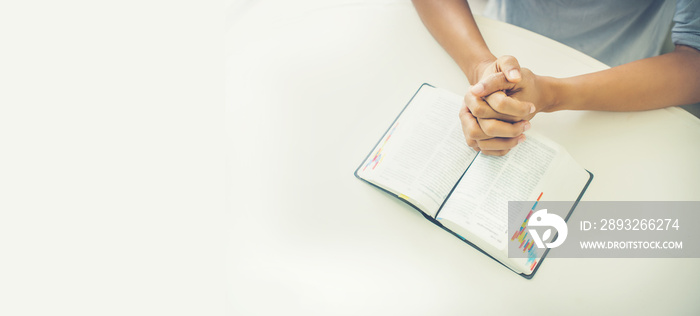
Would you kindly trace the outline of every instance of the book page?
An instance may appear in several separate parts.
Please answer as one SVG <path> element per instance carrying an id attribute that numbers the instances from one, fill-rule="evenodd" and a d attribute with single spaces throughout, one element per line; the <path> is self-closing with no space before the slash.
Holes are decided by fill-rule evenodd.
<path id="1" fill-rule="evenodd" d="M 559 152 L 559 146 L 551 142 L 539 138 L 533 133 L 528 133 L 526 141 L 517 146 L 506 155 L 501 157 L 480 155 L 475 159 L 438 214 L 438 220 L 447 220 L 459 226 L 498 249 L 505 249 L 507 239 L 508 211 L 508 201 L 524 201 L 537 198 L 535 191 L 549 169 Z M 576 192 L 581 192 L 579 187 Z"/>
<path id="2" fill-rule="evenodd" d="M 396 194 L 420 208 L 425 213 L 434 216 L 459 178 L 476 155 L 475 151 L 466 145 L 458 115 L 462 102 L 462 97 L 448 91 L 427 86 L 423 86 L 358 171 L 359 176 Z"/>
<path id="3" fill-rule="evenodd" d="M 543 137 L 531 132 L 527 141 L 519 146 L 505 157 L 497 157 L 479 156 L 470 167 L 436 217 L 446 227 L 472 243 L 518 273 L 531 274 L 545 252 L 540 249 L 529 249 L 533 252 L 531 258 L 508 258 L 507 242 L 522 245 L 522 242 L 508 235 L 507 224 L 512 228 L 520 226 L 530 211 L 529 206 L 513 216 L 508 216 L 508 201 L 570 201 L 572 207 L 588 183 L 590 176 L 561 146 Z M 557 210 L 549 210 L 565 219 L 570 208 Z M 533 210 L 537 203 L 533 203 Z"/>

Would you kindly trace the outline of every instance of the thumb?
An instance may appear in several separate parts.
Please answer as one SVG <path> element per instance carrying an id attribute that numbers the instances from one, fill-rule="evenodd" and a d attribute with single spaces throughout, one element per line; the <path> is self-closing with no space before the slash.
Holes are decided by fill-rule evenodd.
<path id="1" fill-rule="evenodd" d="M 502 56 L 498 58 L 496 62 L 498 69 L 505 74 L 507 80 L 511 82 L 515 83 L 520 81 L 522 77 L 520 71 L 520 67 L 519 63 L 515 57 L 506 55 L 507 56 Z"/>
<path id="2" fill-rule="evenodd" d="M 511 90 L 515 88 L 516 84 L 508 81 L 503 73 L 499 71 L 499 73 L 492 74 L 484 78 L 479 82 L 471 87 L 470 91 L 474 96 L 479 97 L 484 97 L 490 95 L 495 92 L 500 91 Z"/>

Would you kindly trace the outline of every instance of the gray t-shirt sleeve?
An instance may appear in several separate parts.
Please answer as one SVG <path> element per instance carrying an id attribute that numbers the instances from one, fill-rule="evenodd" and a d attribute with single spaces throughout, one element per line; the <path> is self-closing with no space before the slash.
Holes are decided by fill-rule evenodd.
<path id="1" fill-rule="evenodd" d="M 700 0 L 677 0 L 676 9 L 673 21 L 675 23 L 672 29 L 672 43 L 679 45 L 685 45 L 700 50 Z"/>

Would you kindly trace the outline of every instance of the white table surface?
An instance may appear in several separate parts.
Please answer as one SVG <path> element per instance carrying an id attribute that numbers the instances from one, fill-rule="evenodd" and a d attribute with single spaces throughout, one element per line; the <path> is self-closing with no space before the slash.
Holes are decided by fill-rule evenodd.
<path id="1" fill-rule="evenodd" d="M 366 315 L 561 314 L 700 314 L 700 259 L 547 259 L 532 280 L 524 279 L 430 223 L 410 207 L 353 177 L 353 172 L 422 82 L 465 94 L 468 83 L 456 65 L 426 31 L 409 1 L 237 1 L 228 11 L 227 52 L 227 119 L 230 204 L 233 214 L 228 254 L 230 307 L 234 315 Z M 633 113 L 565 112 L 538 115 L 533 121 L 533 128 L 565 146 L 580 164 L 596 174 L 584 200 L 700 200 L 700 120 L 678 108 Z M 491 50 L 497 55 L 510 54 L 539 75 L 569 76 L 605 69 L 605 65 L 570 48 L 530 32 L 481 17 L 477 21 Z"/>

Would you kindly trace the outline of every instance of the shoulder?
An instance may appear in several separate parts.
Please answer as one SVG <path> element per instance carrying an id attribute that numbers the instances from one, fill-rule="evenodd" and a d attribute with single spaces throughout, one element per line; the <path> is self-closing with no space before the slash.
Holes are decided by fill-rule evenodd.
<path id="1" fill-rule="evenodd" d="M 700 1 L 696 0 L 677 0 L 676 5 L 676 9 L 673 20 L 674 24 L 672 31 L 672 39 L 674 44 L 690 46 L 696 49 L 700 50 Z"/>

